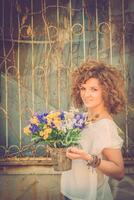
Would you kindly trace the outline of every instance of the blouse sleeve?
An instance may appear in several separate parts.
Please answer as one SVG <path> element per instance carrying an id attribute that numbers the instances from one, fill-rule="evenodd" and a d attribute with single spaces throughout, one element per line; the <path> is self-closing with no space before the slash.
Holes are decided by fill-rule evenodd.
<path id="1" fill-rule="evenodd" d="M 97 153 L 97 154 L 101 153 L 104 148 L 122 149 L 120 148 L 122 148 L 123 142 L 122 138 L 118 135 L 118 130 L 116 124 L 113 122 L 105 122 L 104 124 L 104 122 L 100 125 L 99 129 L 96 129 L 97 133 L 94 135 L 96 135 L 94 139 L 93 146 L 92 145 L 93 149 L 92 148 L 93 152 L 93 153 Z"/>

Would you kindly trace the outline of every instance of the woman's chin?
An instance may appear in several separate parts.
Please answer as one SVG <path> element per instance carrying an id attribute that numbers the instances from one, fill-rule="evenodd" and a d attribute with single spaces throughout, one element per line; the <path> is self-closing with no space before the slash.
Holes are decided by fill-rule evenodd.
<path id="1" fill-rule="evenodd" d="M 93 106 L 94 105 L 84 103 L 85 107 L 88 108 L 92 108 Z"/>

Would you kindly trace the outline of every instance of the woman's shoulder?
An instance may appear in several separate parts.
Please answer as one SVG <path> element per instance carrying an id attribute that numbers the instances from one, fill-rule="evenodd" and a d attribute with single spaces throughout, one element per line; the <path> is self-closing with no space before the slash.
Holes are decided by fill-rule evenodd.
<path id="1" fill-rule="evenodd" d="M 93 122 L 94 126 L 98 126 L 111 127 L 117 127 L 117 126 L 114 120 L 109 118 L 104 118 L 100 119 L 94 122 L 94 124 Z"/>
<path id="2" fill-rule="evenodd" d="M 118 127 L 114 121 L 110 119 L 102 119 L 100 120 L 94 124 L 94 128 L 95 132 L 94 130 L 95 146 L 101 147 L 100 148 L 100 149 L 107 148 L 121 148 L 123 143 L 123 141 L 119 135 L 118 131 Z"/>
<path id="3" fill-rule="evenodd" d="M 98 131 L 96 132 L 102 133 L 100 132 L 106 133 L 106 132 L 110 134 L 112 133 L 116 133 L 116 135 L 118 131 L 117 126 L 117 125 L 114 120 L 108 118 L 104 118 L 102 119 L 101 119 L 95 122 L 93 126 L 94 126 L 94 128 Z"/>

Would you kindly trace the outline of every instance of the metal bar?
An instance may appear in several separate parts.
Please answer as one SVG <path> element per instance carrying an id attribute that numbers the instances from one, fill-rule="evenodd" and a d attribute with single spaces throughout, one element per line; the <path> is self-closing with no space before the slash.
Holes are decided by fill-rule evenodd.
<path id="1" fill-rule="evenodd" d="M 70 7 L 70 14 L 69 18 L 70 22 L 70 70 L 67 72 L 70 73 L 66 75 L 70 78 L 68 80 L 72 79 L 71 78 L 70 76 L 72 72 L 72 1 L 70 0 L 69 7 L 70 5 L 69 9 Z M 68 87 L 68 91 L 70 95 L 70 87 Z M 70 86 L 69 83 L 68 86 Z M 69 105 L 72 106 L 74 105 Z"/>
<path id="2" fill-rule="evenodd" d="M 98 36 L 99 38 L 98 31 L 98 7 L 97 0 L 96 1 L 96 17 L 95 21 L 96 29 L 96 58 L 98 61 L 99 57 L 99 41 Z"/>
<path id="3" fill-rule="evenodd" d="M 48 106 L 48 81 L 47 77 L 48 79 L 47 70 L 48 67 L 45 67 L 45 82 L 44 80 L 45 84 L 45 90 L 44 88 L 45 92 L 44 90 L 45 94 L 45 108 L 47 112 Z M 45 63 L 46 65 L 46 62 Z"/>
<path id="4" fill-rule="evenodd" d="M 44 88 L 45 98 L 45 109 L 47 112 L 48 108 L 48 78 L 47 80 L 48 76 L 47 73 L 48 67 L 47 63 L 48 61 L 48 57 L 46 61 L 46 57 L 44 60 L 45 68 L 44 70 L 45 74 L 44 73 L 45 78 L 44 82 L 45 84 Z M 45 44 L 45 54 L 46 56 L 47 44 L 50 44 L 51 47 L 51 41 L 49 40 L 50 41 L 46 41 L 48 42 L 43 44 Z M 47 26 L 44 15 L 43 16 L 43 12 L 42 11 L 42 16 L 41 14 L 44 24 Z M 46 8 L 46 4 L 45 0 L 44 0 L 44 4 L 42 4 L 42 10 Z M 48 27 L 47 29 L 48 36 L 49 38 Z M 35 41 L 34 39 L 33 43 Z"/>
<path id="5" fill-rule="evenodd" d="M 110 44 L 110 63 L 112 66 L 113 60 L 112 59 L 113 55 L 112 44 L 112 28 L 111 24 L 112 22 L 111 9 L 111 0 L 109 0 L 109 29 L 110 33 L 109 31 L 109 36 L 110 42 L 109 40 Z"/>
<path id="6" fill-rule="evenodd" d="M 70 1 L 70 31 L 71 29 L 70 36 L 70 66 L 72 70 L 72 11 L 71 0 Z"/>
<path id="7" fill-rule="evenodd" d="M 57 25 L 59 29 L 59 0 L 57 0 Z"/>
<path id="8" fill-rule="evenodd" d="M 19 111 L 19 146 L 21 149 L 22 143 L 22 138 L 21 131 L 22 127 L 21 118 L 21 92 L 20 77 L 20 45 L 18 42 L 18 47 L 17 54 L 18 52 L 17 67 L 17 74 L 18 88 L 18 97 Z M 20 38 L 20 22 L 19 13 L 18 15 L 18 31 L 19 29 L 18 34 L 18 41 Z"/>
<path id="9" fill-rule="evenodd" d="M 0 39 L 0 42 L 4 42 L 2 41 L 5 40 L 3 41 L 8 43 L 9 42 L 19 43 L 24 44 L 33 44 L 31 43 L 36 44 L 53 44 L 56 42 L 51 40 L 49 41 L 45 41 L 37 40 L 39 41 L 33 40 L 33 42 L 30 40 L 23 40 L 19 39 L 21 40 L 12 39 Z M 76 42 L 83 41 L 83 38 L 82 40 L 78 39 L 80 40 L 75 40 Z M 0 67 L 2 65 L 0 62 Z"/>
<path id="10" fill-rule="evenodd" d="M 60 63 L 58 62 L 60 62 L 58 58 L 57 59 L 57 82 L 58 86 L 57 84 L 58 90 L 58 95 L 57 93 L 58 97 L 58 109 L 62 108 L 61 107 L 61 99 L 60 101 L 61 97 L 60 99 L 61 93 L 61 89 L 60 84 L 61 74 Z M 57 18 L 58 32 L 59 30 L 59 1 L 57 0 Z"/>
<path id="11" fill-rule="evenodd" d="M 35 100 L 34 91 L 35 87 L 33 86 L 35 86 L 34 79 L 34 53 L 33 38 L 33 15 L 31 17 L 31 25 L 32 33 L 31 38 L 32 42 L 31 47 L 32 48 L 31 55 L 32 61 L 31 65 L 32 71 L 32 109 L 34 113 L 35 107 Z M 31 0 L 31 12 L 33 13 L 33 0 Z"/>
<path id="12" fill-rule="evenodd" d="M 85 40 L 85 12 L 84 8 L 85 10 L 84 5 L 84 0 L 82 2 L 83 6 L 82 4 L 82 13 L 83 27 L 83 52 L 84 56 L 83 54 L 84 58 L 84 62 L 86 57 L 86 53 Z"/>
<path id="13" fill-rule="evenodd" d="M 7 149 L 9 145 L 8 142 L 8 78 L 7 67 L 7 63 L 6 59 L 4 59 L 5 69 L 5 107 L 7 115 L 6 116 L 6 147 Z M 5 1 L 3 0 L 2 3 L 2 24 L 3 30 L 2 34 L 3 42 L 3 50 L 4 58 L 6 57 L 6 53 L 4 39 L 5 35 L 4 34 L 4 26 L 5 28 L 4 21 L 5 23 L 4 14 L 4 8 L 5 4 L 4 3 Z"/>
<path id="14" fill-rule="evenodd" d="M 126 70 L 125 66 L 126 62 L 125 52 L 126 54 L 125 45 L 125 31 L 124 33 L 125 27 L 125 6 L 124 8 L 125 3 L 124 0 L 122 0 L 122 14 L 123 30 L 123 36 L 122 34 L 123 38 L 123 47 L 121 48 L 123 48 L 122 52 L 123 50 L 122 54 L 123 66 L 124 80 L 125 78 L 126 92 L 127 90 L 127 83 Z M 125 115 L 126 113 L 125 118 L 125 127 L 126 125 L 125 129 L 126 127 L 125 136 L 125 142 L 126 152 L 127 154 L 129 150 L 128 146 L 129 148 L 128 139 L 128 102 L 126 102 L 125 111 Z"/>
<path id="15" fill-rule="evenodd" d="M 55 42 L 51 41 L 48 25 L 46 19 L 43 12 L 42 13 L 42 18 L 44 23 L 46 27 L 46 28 L 48 39 L 47 43 L 44 43 L 49 45 L 49 49 L 47 53 L 47 60 L 45 60 L 46 67 L 45 70 L 45 90 L 46 94 L 45 99 L 45 107 L 47 111 L 48 109 L 49 96 L 48 93 L 48 74 L 47 74 L 49 66 L 49 62 L 48 62 L 51 52 L 52 48 L 52 44 L 56 42 L 54 41 Z M 46 6 L 45 2 L 44 5 L 45 6 Z"/>

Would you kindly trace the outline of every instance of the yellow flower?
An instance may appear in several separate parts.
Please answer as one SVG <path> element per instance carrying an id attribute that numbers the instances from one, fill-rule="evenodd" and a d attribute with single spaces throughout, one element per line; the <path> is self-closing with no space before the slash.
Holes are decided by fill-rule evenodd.
<path id="1" fill-rule="evenodd" d="M 46 134 L 42 137 L 45 139 L 47 139 L 49 135 L 48 133 L 44 133 Z"/>
<path id="2" fill-rule="evenodd" d="M 60 123 L 61 125 L 61 120 L 57 119 L 53 121 L 57 129 L 58 127 L 59 129 Z"/>
<path id="3" fill-rule="evenodd" d="M 47 139 L 52 130 L 51 128 L 47 128 L 44 132 L 44 134 L 43 138 L 46 139 Z"/>
<path id="4" fill-rule="evenodd" d="M 60 112 L 55 112 L 54 115 L 57 119 L 60 114 Z"/>
<path id="5" fill-rule="evenodd" d="M 47 125 L 50 126 L 52 121 L 51 119 L 47 118 Z"/>
<path id="6" fill-rule="evenodd" d="M 24 129 L 23 130 L 26 135 L 30 135 L 31 133 L 30 128 L 29 130 L 30 126 L 29 124 L 28 126 L 24 127 Z"/>
<path id="7" fill-rule="evenodd" d="M 51 128 L 47 128 L 43 131 L 41 131 L 39 135 L 45 139 L 47 139 L 52 130 Z"/>
<path id="8" fill-rule="evenodd" d="M 46 133 L 46 131 L 49 135 L 51 133 L 52 129 L 50 128 L 48 128 L 43 131 Z"/>
<path id="9" fill-rule="evenodd" d="M 38 134 L 42 137 L 44 134 L 44 132 L 42 131 Z"/>
<path id="10" fill-rule="evenodd" d="M 50 120 L 54 118 L 54 115 L 52 114 L 50 114 L 45 117 L 47 118 L 45 119 Z"/>
<path id="11" fill-rule="evenodd" d="M 39 125 L 39 121 L 37 117 L 35 116 L 33 116 L 30 121 L 31 123 L 37 125 L 38 126 Z"/>
<path id="12" fill-rule="evenodd" d="M 53 119 L 58 118 L 58 117 L 60 114 L 60 112 L 53 112 L 55 113 L 51 113 L 45 117 L 48 119 Z"/>

